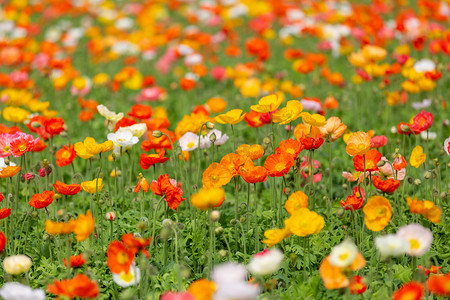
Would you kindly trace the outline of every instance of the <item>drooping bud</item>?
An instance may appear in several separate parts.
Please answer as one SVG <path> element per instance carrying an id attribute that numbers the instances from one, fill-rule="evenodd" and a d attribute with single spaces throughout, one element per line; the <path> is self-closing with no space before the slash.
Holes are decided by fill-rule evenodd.
<path id="1" fill-rule="evenodd" d="M 214 129 L 215 125 L 215 124 L 209 121 L 207 122 L 206 123 L 206 127 L 211 130 Z"/>
<path id="2" fill-rule="evenodd" d="M 162 132 L 158 130 L 156 130 L 152 132 L 152 136 L 156 138 L 160 138 L 162 136 Z"/>

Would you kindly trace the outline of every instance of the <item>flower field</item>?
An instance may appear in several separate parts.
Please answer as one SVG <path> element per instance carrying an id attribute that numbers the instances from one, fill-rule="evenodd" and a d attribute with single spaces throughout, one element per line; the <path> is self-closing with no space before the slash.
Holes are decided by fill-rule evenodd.
<path id="1" fill-rule="evenodd" d="M 449 242 L 450 170 L 450 75 L 450 2 L 446 0 L 375 0 L 371 1 L 253 0 L 115 0 L 0 0 L 0 298 L 7 300 L 80 299 L 244 300 L 257 299 L 354 299 L 395 300 L 448 299 L 450 295 L 450 246 Z"/>

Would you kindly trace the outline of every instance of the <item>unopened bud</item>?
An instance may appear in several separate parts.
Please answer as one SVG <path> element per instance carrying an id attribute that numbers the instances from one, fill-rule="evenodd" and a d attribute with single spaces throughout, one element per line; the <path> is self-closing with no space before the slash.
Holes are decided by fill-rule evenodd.
<path id="1" fill-rule="evenodd" d="M 46 232 L 42 235 L 44 236 L 42 237 L 44 241 L 49 240 L 50 239 L 50 235 Z"/>
<path id="2" fill-rule="evenodd" d="M 266 145 L 271 143 L 271 139 L 269 137 L 265 137 L 263 140 L 263 143 L 266 144 Z"/>
<path id="3" fill-rule="evenodd" d="M 435 188 L 434 187 L 432 191 L 433 197 L 438 197 L 439 195 L 439 191 Z"/>
<path id="4" fill-rule="evenodd" d="M 10 160 L 6 158 L 4 160 L 5 165 L 9 166 L 10 164 Z"/>
<path id="5" fill-rule="evenodd" d="M 407 179 L 406 177 L 408 183 L 411 184 L 415 183 L 414 182 L 414 179 L 412 177 L 408 176 L 407 175 Z"/>
<path id="6" fill-rule="evenodd" d="M 348 187 L 348 186 L 345 182 L 343 185 L 342 183 L 342 188 L 345 189 L 349 188 Z"/>
<path id="7" fill-rule="evenodd" d="M 111 211 L 112 212 L 107 212 L 105 216 L 106 220 L 113 221 L 116 219 L 116 213 Z"/>
<path id="8" fill-rule="evenodd" d="M 31 125 L 33 128 L 37 128 L 41 127 L 41 124 L 37 122 L 32 122 Z"/>
<path id="9" fill-rule="evenodd" d="M 220 212 L 216 210 L 212 211 L 210 214 L 210 218 L 213 222 L 217 222 L 220 218 Z"/>
<path id="10" fill-rule="evenodd" d="M 240 221 L 240 223 L 245 223 L 246 221 L 246 217 L 245 216 L 241 216 Z"/>
<path id="11" fill-rule="evenodd" d="M 57 193 L 55 193 L 56 194 L 52 197 L 56 200 L 59 199 L 63 196 L 61 194 Z"/>
<path id="12" fill-rule="evenodd" d="M 285 195 L 290 195 L 291 193 L 291 189 L 288 187 L 286 187 L 283 191 Z"/>
<path id="13" fill-rule="evenodd" d="M 430 179 L 432 175 L 430 171 L 428 171 L 424 172 L 424 176 L 423 174 L 424 179 Z"/>
<path id="14" fill-rule="evenodd" d="M 414 181 L 414 185 L 419 186 L 420 186 L 422 182 L 421 181 L 420 179 L 415 179 Z"/>
<path id="15" fill-rule="evenodd" d="M 37 218 L 38 214 L 37 211 L 33 211 L 32 213 L 31 211 L 31 217 L 33 218 Z"/>
<path id="16" fill-rule="evenodd" d="M 303 170 L 304 173 L 309 174 L 309 168 L 308 167 L 304 167 Z"/>
<path id="17" fill-rule="evenodd" d="M 158 138 L 160 138 L 162 136 L 162 132 L 158 130 L 156 130 L 152 132 L 153 137 Z"/>
<path id="18" fill-rule="evenodd" d="M 223 227 L 220 226 L 216 228 L 215 231 L 216 234 L 221 234 L 223 231 Z"/>
<path id="19" fill-rule="evenodd" d="M 165 227 L 170 227 L 174 225 L 174 222 L 170 219 L 164 219 L 162 222 L 162 226 Z"/>
<path id="20" fill-rule="evenodd" d="M 448 197 L 448 193 L 447 192 L 443 192 L 440 194 L 440 198 L 442 199 L 446 199 Z"/>
<path id="21" fill-rule="evenodd" d="M 227 253 L 227 251 L 222 249 L 223 250 L 219 250 L 219 256 L 223 258 L 224 257 L 226 257 Z"/>
<path id="22" fill-rule="evenodd" d="M 207 122 L 206 123 L 206 127 L 211 130 L 212 128 L 213 130 L 215 126 L 214 123 L 213 123 L 209 121 Z"/>
<path id="23" fill-rule="evenodd" d="M 410 127 L 407 125 L 404 124 L 400 126 L 400 130 L 405 133 L 409 132 L 410 131 Z"/>
<path id="24" fill-rule="evenodd" d="M 386 161 L 382 160 L 381 160 L 377 163 L 377 167 L 383 167 L 386 163 Z"/>
<path id="25" fill-rule="evenodd" d="M 345 209 L 344 209 L 341 207 L 337 209 L 336 214 L 338 217 L 343 217 L 345 214 Z"/>
<path id="26" fill-rule="evenodd" d="M 209 139 L 213 144 L 216 140 L 216 134 L 214 133 L 212 133 L 209 138 Z"/>

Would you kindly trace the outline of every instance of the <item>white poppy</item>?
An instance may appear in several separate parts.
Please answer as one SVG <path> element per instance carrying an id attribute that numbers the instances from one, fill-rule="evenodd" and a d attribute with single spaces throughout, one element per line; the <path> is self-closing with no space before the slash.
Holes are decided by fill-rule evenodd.
<path id="1" fill-rule="evenodd" d="M 41 289 L 36 289 L 34 290 L 28 286 L 17 282 L 6 282 L 0 290 L 0 295 L 3 299 L 8 300 L 45 300 L 45 292 Z"/>
<path id="2" fill-rule="evenodd" d="M 397 257 L 405 254 L 409 247 L 408 241 L 394 234 L 390 234 L 383 236 L 379 236 L 375 238 L 375 244 L 382 257 L 388 257 L 393 256 Z"/>
<path id="3" fill-rule="evenodd" d="M 133 264 L 135 263 L 132 264 L 128 273 L 122 272 L 118 274 L 114 273 L 113 274 L 112 273 L 114 282 L 120 286 L 125 288 L 126 287 L 132 286 L 138 284 L 140 280 L 140 269 Z"/>
<path id="4" fill-rule="evenodd" d="M 198 148 L 199 138 L 199 136 L 191 132 L 188 132 L 182 136 L 179 140 L 179 144 L 182 150 L 185 151 L 192 151 Z"/>
<path id="5" fill-rule="evenodd" d="M 345 240 L 340 244 L 334 247 L 331 252 L 329 258 L 330 263 L 334 266 L 339 267 L 347 267 L 351 265 L 355 259 L 356 256 L 358 252 L 358 250 L 356 246 L 352 241 L 347 239 L 348 240 Z"/>
<path id="6" fill-rule="evenodd" d="M 249 272 L 255 275 L 259 275 L 263 276 L 265 275 L 269 275 L 277 271 L 284 257 L 283 253 L 278 249 L 274 248 L 270 250 L 266 249 L 262 252 L 259 253 L 254 256 L 246 268 L 250 271 Z"/>
<path id="7" fill-rule="evenodd" d="M 404 226 L 399 229 L 396 235 L 401 238 L 406 239 L 409 243 L 406 253 L 411 256 L 421 256 L 425 254 L 430 248 L 433 240 L 432 232 L 428 229 L 419 224 L 411 224 Z"/>

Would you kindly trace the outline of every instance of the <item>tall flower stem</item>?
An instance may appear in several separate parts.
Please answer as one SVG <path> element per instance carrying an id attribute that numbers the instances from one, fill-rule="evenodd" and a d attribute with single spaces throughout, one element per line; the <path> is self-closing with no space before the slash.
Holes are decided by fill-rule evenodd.
<path id="1" fill-rule="evenodd" d="M 255 222 L 255 253 L 258 253 L 259 251 L 259 229 L 258 221 L 257 216 L 258 205 L 257 188 L 256 183 L 254 183 L 254 192 L 255 206 L 254 210 Z"/>
<path id="2" fill-rule="evenodd" d="M 235 244 L 236 252 L 238 249 L 238 223 L 237 225 L 238 219 L 238 210 L 239 206 L 238 193 L 239 193 L 238 188 L 238 180 L 239 180 L 237 176 L 234 177 L 235 185 L 235 217 L 234 215 L 235 223 Z"/>
<path id="3" fill-rule="evenodd" d="M 332 167 L 332 148 L 331 135 L 329 138 L 329 170 L 330 170 L 328 175 L 329 177 L 329 181 L 328 190 L 329 194 L 328 198 L 327 209 L 328 216 L 330 216 L 332 207 L 333 199 L 333 190 L 332 171 L 331 173 Z"/>

